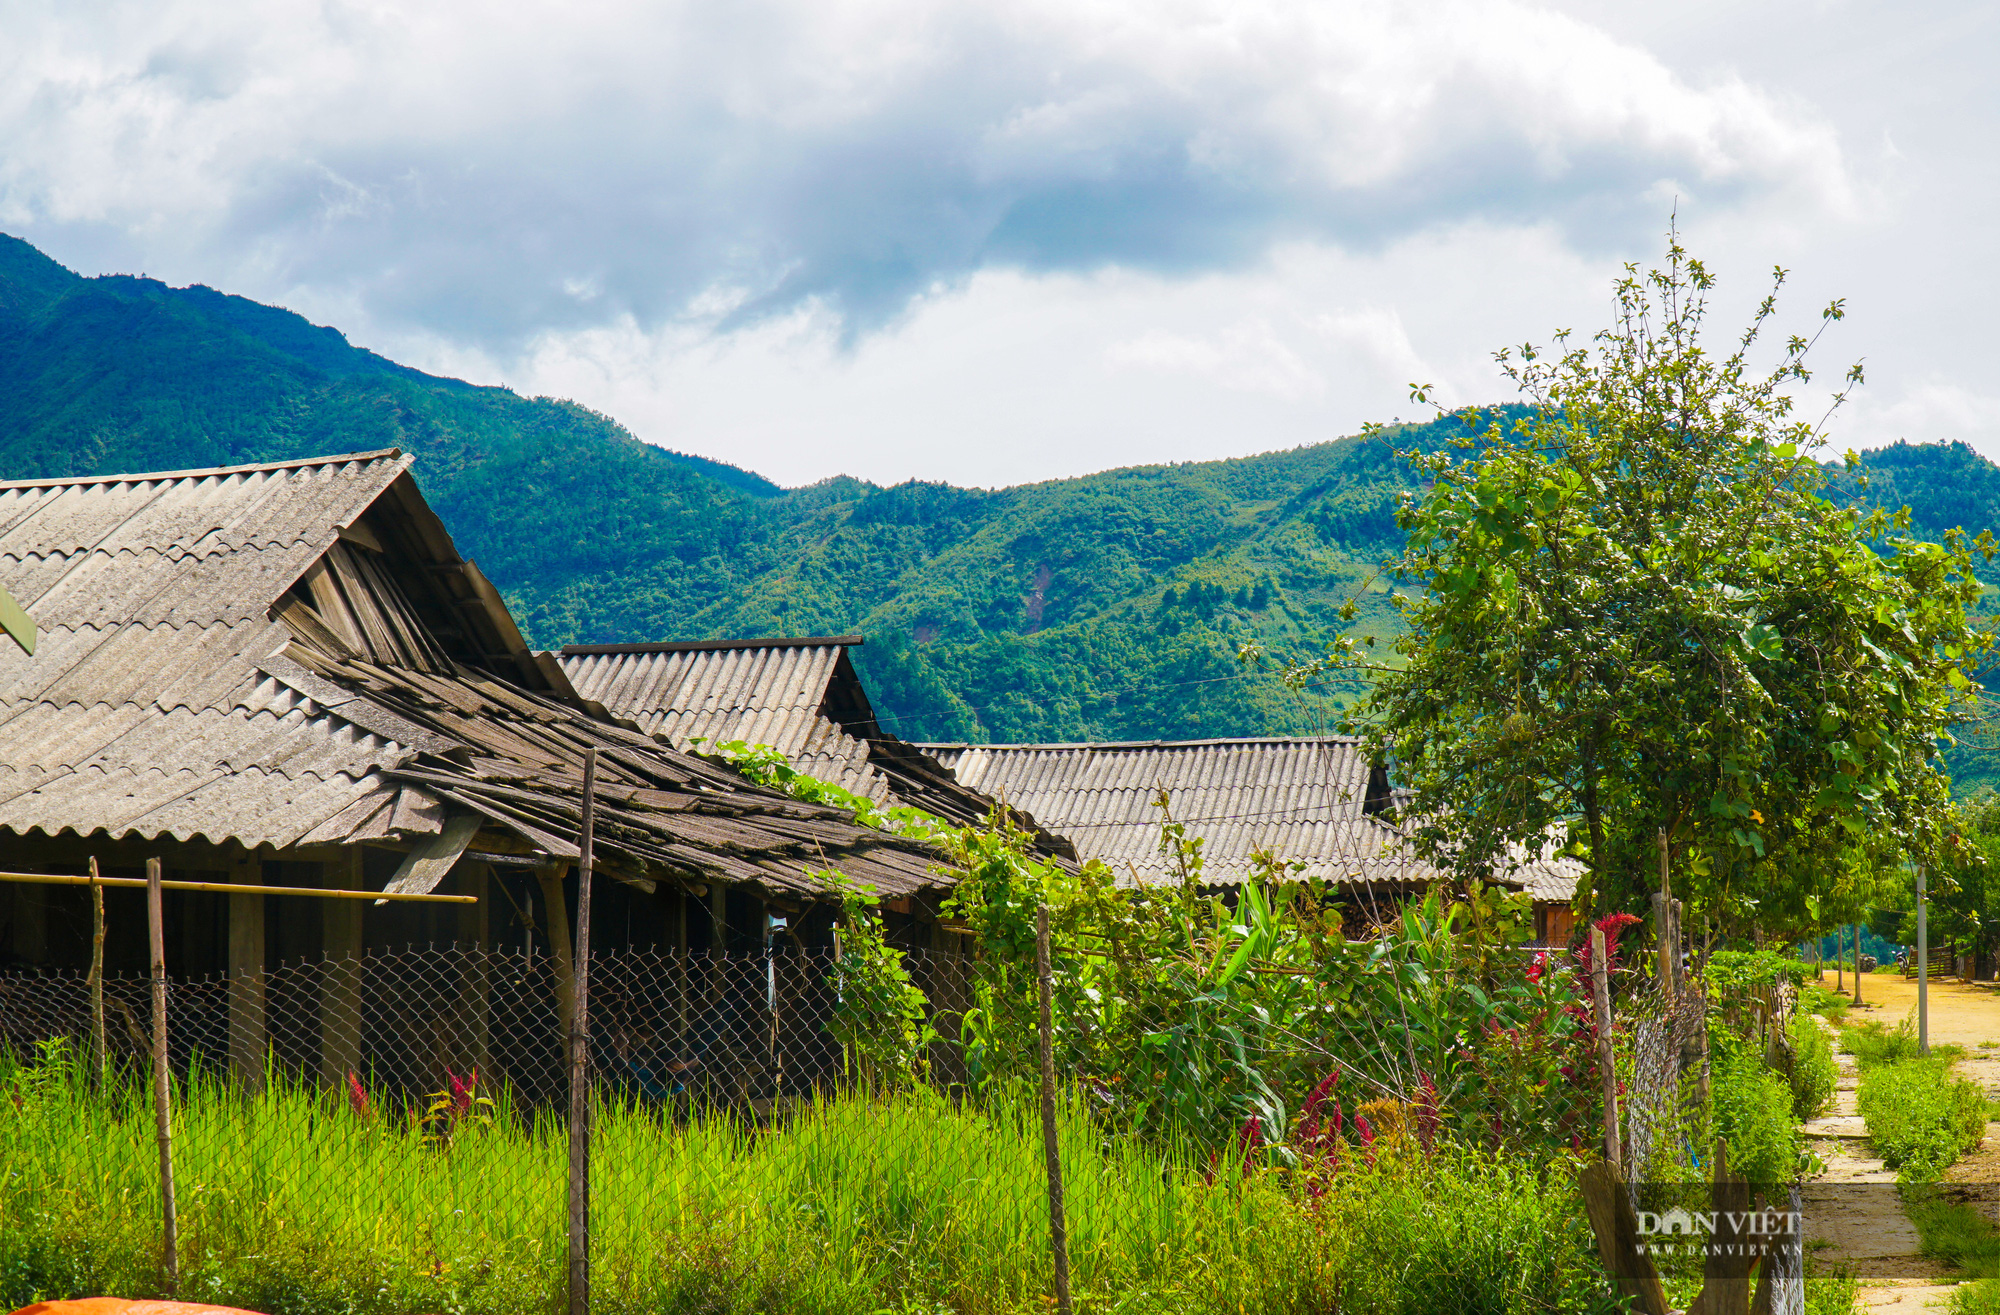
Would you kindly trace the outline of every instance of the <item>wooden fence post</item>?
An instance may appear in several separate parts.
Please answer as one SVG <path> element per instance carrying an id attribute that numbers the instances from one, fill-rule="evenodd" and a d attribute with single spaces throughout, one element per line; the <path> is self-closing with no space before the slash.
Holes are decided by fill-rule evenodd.
<path id="1" fill-rule="evenodd" d="M 1670 847 L 1666 829 L 1661 827 L 1658 836 L 1660 889 L 1653 901 L 1655 908 L 1656 939 L 1658 944 L 1656 972 L 1661 990 L 1672 998 L 1677 961 L 1670 887 Z"/>
<path id="2" fill-rule="evenodd" d="M 1612 1017 L 1609 1000 L 1605 937 L 1601 929 L 1593 928 L 1591 934 L 1592 959 L 1590 972 L 1599 1061 L 1602 1072 L 1603 1090 L 1604 1147 L 1605 1161 L 1617 1171 L 1621 1163 L 1617 1087 L 1612 1040 Z"/>
<path id="3" fill-rule="evenodd" d="M 262 1090 L 268 1044 L 265 966 L 266 955 L 264 902 L 262 896 L 233 893 L 227 896 L 228 1000 L 228 1044 L 230 1067 L 245 1092 L 256 1093 Z M 253 853 L 248 851 L 234 862 L 234 881 L 241 884 L 263 884 L 262 870 Z"/>
<path id="4" fill-rule="evenodd" d="M 147 897 L 151 969 L 153 1077 L 163 1205 L 162 1266 L 165 1286 L 170 1297 L 178 1292 L 177 1220 L 172 1157 L 167 1022 L 167 990 L 165 978 L 161 859 L 155 857 L 147 859 Z"/>
<path id="5" fill-rule="evenodd" d="M 1586 1165 L 1579 1173 L 1579 1187 L 1603 1265 L 1621 1295 L 1633 1299 L 1630 1309 L 1639 1315 L 1666 1315 L 1669 1309 L 1655 1265 L 1641 1244 L 1636 1212 L 1619 1179 L 1615 1164 L 1597 1162 Z"/>
<path id="6" fill-rule="evenodd" d="M 97 859 L 93 856 L 89 861 L 93 915 L 92 961 L 88 980 L 92 1021 L 92 1064 L 98 1086 L 102 1088 L 106 1080 L 108 1063 L 103 990 L 105 927 L 103 888 L 99 883 L 100 873 Z"/>
<path id="7" fill-rule="evenodd" d="M 362 976 L 365 947 L 362 901 L 335 898 L 322 902 L 323 962 L 320 991 L 320 1032 L 321 1082 L 345 1100 L 350 1076 L 362 1069 Z M 347 846 L 329 866 L 328 888 L 361 891 L 365 885 L 360 845 Z"/>
<path id="8" fill-rule="evenodd" d="M 1059 1315 L 1072 1315 L 1065 1206 L 1058 1132 L 1052 1024 L 1050 932 L 1047 907 L 1037 909 L 1037 969 L 1039 1004 L 1039 1037 L 1041 1069 L 1041 1097 L 1054 1280 Z"/>
<path id="9" fill-rule="evenodd" d="M 579 889 L 572 970 L 573 979 L 569 1037 L 569 1246 L 568 1259 L 569 1315 L 588 1315 L 590 1304 L 589 1239 L 590 1100 L 588 1007 L 594 827 L 594 793 L 598 751 L 593 747 L 585 751 L 578 871 Z"/>
<path id="10" fill-rule="evenodd" d="M 545 905 L 545 934 L 549 941 L 557 1000 L 560 1034 L 564 1039 L 566 1061 L 567 1040 L 573 1030 L 575 1006 L 574 963 L 572 934 L 562 885 L 566 865 L 558 863 L 534 869 Z"/>

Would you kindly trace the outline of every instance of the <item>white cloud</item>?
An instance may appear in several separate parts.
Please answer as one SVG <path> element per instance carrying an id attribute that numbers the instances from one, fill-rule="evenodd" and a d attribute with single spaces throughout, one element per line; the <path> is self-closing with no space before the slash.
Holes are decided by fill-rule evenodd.
<path id="1" fill-rule="evenodd" d="M 16 7 L 0 69 L 0 214 L 108 257 L 143 251 L 151 266 L 307 303 L 340 299 L 383 327 L 428 329 L 501 347 L 554 326 L 675 320 L 719 282 L 749 291 L 741 314 L 778 313 L 813 297 L 866 329 L 890 320 L 926 288 L 991 268 L 1080 271 L 1118 265 L 1174 273 L 1249 266 L 1288 238 L 1365 245 L 1467 218 L 1560 223 L 1578 240 L 1599 245 L 1658 219 L 1646 190 L 1669 176 L 1735 200 L 1785 193 L 1838 209 L 1851 191 L 1838 144 L 1826 128 L 1733 79 L 1694 85 L 1646 53 L 1573 19 L 1518 3 L 1044 0 L 577 4 L 553 0 L 389 6 L 344 0 L 69 0 Z"/>
<path id="2" fill-rule="evenodd" d="M 1398 379 L 1407 384 L 1433 384 L 1437 382 L 1435 369 L 1422 359 L 1411 342 L 1400 315 L 1393 308 L 1371 308 L 1360 310 L 1331 312 L 1317 317 L 1312 327 L 1323 336 L 1353 352 L 1368 363 L 1382 379 Z M 1443 405 L 1458 404 L 1457 389 L 1449 389 L 1436 398 Z"/>
<path id="3" fill-rule="evenodd" d="M 1902 440 L 1914 442 L 1966 441 L 1990 458 L 2000 462 L 2000 395 L 1980 392 L 1955 381 L 1934 377 L 1919 379 L 1880 395 L 1865 390 L 1860 393 L 1834 432 L 1836 446 L 1876 446 Z"/>
<path id="4" fill-rule="evenodd" d="M 1404 411 L 1409 382 L 1435 383 L 1451 402 L 1506 396 L 1488 353 L 1498 345 L 1602 324 L 1618 263 L 1655 257 L 1671 204 L 1739 299 L 1772 262 L 1799 268 L 1802 306 L 1847 294 L 1852 313 L 1830 355 L 1868 355 L 1873 386 L 1833 433 L 1836 443 L 1995 432 L 1983 287 L 2000 274 L 1983 234 L 2000 192 L 1977 160 L 1998 119 L 1974 9 L 1919 16 L 1881 0 L 1776 0 L 1765 10 L 1702 0 L 1671 10 L 1573 0 L 1147 0 L 660 0 L 429 0 L 0 0 L 0 223 L 87 272 L 138 270 L 287 304 L 414 365 L 584 400 L 657 442 L 744 463 L 790 483 L 838 472 L 1004 483 L 1137 461 L 1222 456 L 1326 438 Z"/>
<path id="5" fill-rule="evenodd" d="M 1105 355 L 1110 365 L 1132 367 L 1167 374 L 1190 374 L 1235 391 L 1266 394 L 1293 403 L 1324 394 L 1327 381 L 1285 342 L 1265 320 L 1245 320 L 1208 337 L 1153 330 L 1111 347 Z"/>

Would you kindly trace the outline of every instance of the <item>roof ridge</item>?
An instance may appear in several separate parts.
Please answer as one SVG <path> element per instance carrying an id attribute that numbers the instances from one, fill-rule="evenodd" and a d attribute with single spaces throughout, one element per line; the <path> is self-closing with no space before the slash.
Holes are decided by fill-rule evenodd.
<path id="1" fill-rule="evenodd" d="M 383 459 L 397 459 L 404 455 L 399 446 L 390 448 L 272 462 L 173 471 L 66 477 L 30 480 L 0 480 L 0 490 L 15 489 L 133 483 L 178 480 L 311 467 Z"/>
<path id="2" fill-rule="evenodd" d="M 560 657 L 611 655 L 636 655 L 677 652 L 752 650 L 766 648 L 837 647 L 858 647 L 864 644 L 864 637 L 857 635 L 659 642 L 653 643 L 575 644 L 565 646 L 552 655 Z"/>
<path id="3" fill-rule="evenodd" d="M 1241 736 L 1182 740 L 975 743 L 971 742 L 909 742 L 923 750 L 1003 750 L 1028 751 L 1104 749 L 1169 749 L 1262 744 L 1295 745 L 1324 744 L 1356 746 L 1363 742 L 1357 736 Z"/>

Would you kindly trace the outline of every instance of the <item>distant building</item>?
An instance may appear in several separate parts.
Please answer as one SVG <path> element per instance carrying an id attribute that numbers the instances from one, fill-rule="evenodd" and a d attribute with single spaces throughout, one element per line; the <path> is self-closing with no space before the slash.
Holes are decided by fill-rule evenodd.
<path id="1" fill-rule="evenodd" d="M 1410 851 L 1406 835 L 1391 820 L 1403 799 L 1353 738 L 1333 736 L 1059 744 L 925 744 L 918 746 L 951 769 L 961 783 L 1024 809 L 1075 845 L 1079 858 L 1100 860 L 1131 884 L 1173 880 L 1173 861 L 1161 851 L 1159 795 L 1165 792 L 1173 818 L 1204 841 L 1202 881 L 1209 886 L 1236 886 L 1254 874 L 1253 854 L 1263 849 L 1296 868 L 1297 876 L 1347 888 L 1364 904 L 1373 896 L 1395 901 L 1426 888 L 1442 874 Z M 1497 879 L 1526 890 L 1535 899 L 1538 940 L 1560 944 L 1570 933 L 1569 903 L 1582 868 L 1571 859 L 1518 862 Z"/>

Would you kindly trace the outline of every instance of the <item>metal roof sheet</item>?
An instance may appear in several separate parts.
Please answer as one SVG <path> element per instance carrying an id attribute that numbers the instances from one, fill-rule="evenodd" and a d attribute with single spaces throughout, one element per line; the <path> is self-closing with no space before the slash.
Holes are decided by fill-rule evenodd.
<path id="1" fill-rule="evenodd" d="M 291 633 L 266 615 L 270 606 L 411 463 L 391 451 L 223 470 L 0 484 L 0 573 L 43 631 L 33 658 L 11 647 L 0 653 L 0 828 L 25 831 L 194 836 L 284 847 L 376 787 L 362 778 L 408 756 L 408 749 L 333 716 L 255 670 L 254 662 L 283 647 Z"/>

